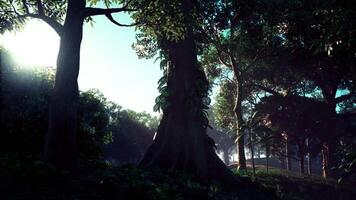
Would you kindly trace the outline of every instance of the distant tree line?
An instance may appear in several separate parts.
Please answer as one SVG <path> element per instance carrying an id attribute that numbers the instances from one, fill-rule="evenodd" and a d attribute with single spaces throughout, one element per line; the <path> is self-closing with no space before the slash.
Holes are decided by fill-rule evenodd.
<path id="1" fill-rule="evenodd" d="M 44 138 L 48 125 L 48 115 L 51 90 L 53 86 L 54 76 L 54 69 L 41 67 L 35 68 L 28 68 L 20 66 L 12 59 L 10 54 L 5 49 L 1 49 L 1 119 L 0 150 L 1 154 L 22 153 L 41 155 L 43 154 Z M 78 147 L 80 155 L 80 159 L 85 160 L 102 161 L 106 160 L 118 164 L 128 163 L 135 164 L 143 157 L 143 153 L 152 142 L 153 137 L 158 125 L 158 119 L 145 112 L 139 113 L 130 110 L 126 110 L 114 102 L 108 101 L 100 91 L 95 89 L 91 89 L 80 93 L 79 99 L 78 114 L 80 121 L 78 137 Z"/>

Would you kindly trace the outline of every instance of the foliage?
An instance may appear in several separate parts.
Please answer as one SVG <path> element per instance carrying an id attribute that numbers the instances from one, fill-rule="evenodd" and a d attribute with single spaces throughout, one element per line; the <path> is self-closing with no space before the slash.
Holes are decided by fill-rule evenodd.
<path id="1" fill-rule="evenodd" d="M 175 67 L 172 63 L 172 59 L 174 52 L 171 51 L 169 46 L 178 44 L 184 42 L 187 37 L 191 37 L 196 35 L 196 30 L 199 23 L 202 19 L 197 16 L 197 5 L 195 1 L 190 5 L 186 5 L 181 1 L 172 1 L 168 3 L 166 1 L 156 0 L 155 1 L 146 2 L 145 8 L 133 13 L 132 16 L 136 22 L 146 22 L 137 26 L 139 32 L 136 36 L 138 42 L 132 46 L 140 58 L 151 58 L 159 52 L 160 66 L 161 70 L 163 70 L 163 75 L 158 82 L 158 89 L 160 94 L 155 100 L 154 110 L 157 111 L 167 112 L 171 106 L 174 91 L 170 90 L 168 84 Z M 210 103 L 210 99 L 208 96 L 209 86 L 204 73 L 200 67 L 193 73 L 196 73 L 196 79 L 187 103 L 190 111 L 197 113 L 199 119 L 204 127 L 209 126 L 206 109 L 207 109 Z M 190 12 L 184 12 L 187 8 Z"/>
<path id="2" fill-rule="evenodd" d="M 50 95 L 53 85 L 54 73 L 52 68 L 44 68 L 40 67 L 32 69 L 28 68 L 22 68 L 16 64 L 8 53 L 3 49 L 1 56 L 2 62 L 1 85 L 2 89 L 1 116 L 0 153 L 28 152 L 35 155 L 41 153 L 43 149 L 44 134 L 47 132 Z M 123 110 L 119 105 L 108 101 L 102 93 L 95 89 L 81 92 L 79 98 L 79 116 L 80 122 L 78 143 L 81 159 L 88 160 L 96 160 L 102 157 L 106 151 L 105 147 L 119 139 L 119 143 L 136 144 L 132 146 L 126 146 L 127 149 L 121 148 L 122 152 L 126 152 L 128 158 L 131 156 L 135 160 L 140 159 L 147 146 L 152 140 L 153 134 L 158 125 L 157 117 L 153 117 L 147 113 L 139 113 L 129 110 Z M 139 156 L 133 152 L 140 151 Z M 142 137 L 144 142 L 138 142 Z"/>
<path id="3" fill-rule="evenodd" d="M 48 104 L 50 91 L 53 84 L 53 72 L 49 69 L 40 70 L 40 68 L 32 69 L 23 68 L 16 66 L 7 52 L 3 50 L 1 53 L 2 66 L 1 81 L 2 90 L 1 107 L 1 117 L 0 152 L 41 152 L 43 145 L 43 136 L 47 128 L 47 117 L 49 109 Z"/>
<path id="4" fill-rule="evenodd" d="M 61 28 L 64 23 L 67 13 L 68 0 L 55 0 L 57 1 L 49 0 L 0 0 L 0 33 L 4 33 L 6 31 L 16 31 L 20 30 L 29 18 L 33 18 L 40 19 L 47 23 L 58 32 L 57 33 L 61 34 Z M 99 6 L 104 5 L 107 9 L 112 8 L 120 4 L 123 4 L 125 8 L 120 11 L 115 12 L 129 11 L 131 10 L 126 8 L 131 1 L 121 0 L 86 0 L 86 3 L 90 6 Z M 85 22 L 93 23 L 92 15 L 88 14 L 90 15 L 85 16 Z M 112 10 L 110 13 L 104 12 L 95 14 L 95 15 L 102 14 L 111 15 Z M 112 20 L 108 17 L 111 21 L 118 25 L 123 26 L 114 20 Z"/>
<path id="5" fill-rule="evenodd" d="M 339 183 L 343 184 L 347 184 L 351 185 L 355 184 L 356 170 L 356 143 L 355 139 L 352 134 L 354 133 L 355 129 L 356 128 L 354 124 L 352 126 L 348 127 L 348 132 L 341 139 L 340 145 L 338 149 L 338 155 L 341 159 L 340 158 L 340 163 L 338 164 L 338 168 L 342 170 L 342 174 L 338 180 Z"/>
<path id="6" fill-rule="evenodd" d="M 214 121 L 217 126 L 218 127 L 224 129 L 222 130 L 231 131 L 236 130 L 236 120 L 234 114 L 234 99 L 236 91 L 236 85 L 229 81 L 225 81 L 221 83 L 217 96 L 215 97 L 215 101 L 216 101 L 212 108 L 213 109 Z"/>
<path id="7" fill-rule="evenodd" d="M 275 192 L 279 199 L 291 199 L 295 200 L 308 199 L 317 199 L 321 198 L 326 199 L 352 199 L 355 192 L 352 187 L 341 187 L 336 185 L 334 180 L 326 180 L 319 177 L 307 176 L 301 176 L 288 171 L 272 168 L 268 172 L 264 169 L 257 169 L 253 181 Z M 243 171 L 237 171 L 235 172 L 241 176 L 253 177 L 252 170 L 247 170 Z"/>

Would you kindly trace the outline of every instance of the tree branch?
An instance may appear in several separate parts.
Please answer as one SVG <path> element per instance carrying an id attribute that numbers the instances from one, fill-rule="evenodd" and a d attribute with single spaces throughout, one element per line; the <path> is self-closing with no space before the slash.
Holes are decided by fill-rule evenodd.
<path id="1" fill-rule="evenodd" d="M 125 6 L 121 8 L 109 8 L 105 9 L 101 8 L 96 8 L 88 7 L 86 8 L 85 17 L 99 15 L 111 15 L 113 13 L 124 12 L 137 11 L 137 9 L 134 9 L 126 8 L 126 6 Z"/>
<path id="2" fill-rule="evenodd" d="M 105 14 L 106 17 L 113 23 L 119 26 L 128 27 L 136 26 L 138 24 L 140 23 L 126 24 L 122 24 L 118 22 L 113 18 L 111 14 Z"/>
<path id="3" fill-rule="evenodd" d="M 221 48 L 217 48 L 218 50 L 218 57 L 220 62 L 224 65 L 228 67 L 232 67 L 231 64 L 228 63 L 224 61 L 223 56 L 222 58 L 222 54 L 223 52 L 219 49 Z"/>
<path id="4" fill-rule="evenodd" d="M 22 6 L 24 7 L 25 11 L 26 14 L 21 15 L 23 14 L 18 13 L 14 5 L 13 5 L 11 1 L 10 3 L 13 9 L 13 12 L 20 18 L 25 18 L 30 17 L 40 19 L 47 23 L 50 26 L 56 31 L 59 36 L 61 36 L 63 31 L 63 26 L 58 22 L 49 17 L 44 14 L 43 8 L 41 0 L 39 0 L 37 1 L 37 5 L 39 10 L 39 14 L 30 13 L 30 11 L 26 0 L 22 0 Z"/>
<path id="5" fill-rule="evenodd" d="M 31 17 L 34 18 L 40 19 L 47 23 L 50 26 L 56 31 L 59 36 L 61 36 L 63 32 L 63 26 L 59 23 L 51 18 L 45 15 L 35 14 L 27 14 L 23 15 L 18 15 L 18 17 L 23 18 Z"/>
<path id="6" fill-rule="evenodd" d="M 335 102 L 336 104 L 346 100 L 354 96 L 355 92 L 355 90 L 351 90 L 353 91 L 350 91 L 350 93 L 345 95 L 340 96 L 335 99 Z"/>
<path id="7" fill-rule="evenodd" d="M 258 84 L 253 83 L 252 86 L 257 87 L 257 88 L 269 93 L 276 96 L 283 96 L 283 95 L 276 91 L 274 91 L 274 90 Z"/>
<path id="8" fill-rule="evenodd" d="M 22 0 L 22 4 L 24 8 L 26 13 L 29 14 L 30 14 L 29 8 L 28 8 L 26 0 Z"/>
<path id="9" fill-rule="evenodd" d="M 42 2 L 41 0 L 37 0 L 37 8 L 40 15 L 45 15 Z"/>

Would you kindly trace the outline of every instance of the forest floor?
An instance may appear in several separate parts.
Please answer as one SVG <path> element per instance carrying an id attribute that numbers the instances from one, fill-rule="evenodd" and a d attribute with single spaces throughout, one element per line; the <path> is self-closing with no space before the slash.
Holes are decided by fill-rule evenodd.
<path id="1" fill-rule="evenodd" d="M 268 173 L 263 169 L 257 169 L 256 176 L 252 176 L 251 170 L 236 173 L 238 176 L 249 177 L 253 183 L 250 187 L 243 190 L 237 187 L 235 192 L 225 192 L 215 183 L 207 187 L 194 180 L 194 178 L 176 171 L 151 171 L 143 170 L 133 166 L 112 167 L 108 164 L 88 163 L 82 165 L 76 173 L 70 173 L 63 171 L 59 172 L 41 162 L 36 156 L 13 155 L 0 155 L 0 199 L 5 200 L 23 200 L 27 199 L 46 200 L 73 200 L 116 199 L 169 200 L 179 199 L 181 200 L 192 199 L 196 200 L 203 199 L 215 199 L 219 200 L 242 199 L 285 199 L 298 200 L 302 199 L 343 200 L 353 199 L 356 195 L 356 191 L 349 187 L 338 185 L 334 180 L 326 180 L 316 177 L 303 177 L 296 174 L 289 173 L 276 169 L 270 169 Z M 248 194 L 241 197 L 241 193 Z"/>
<path id="2" fill-rule="evenodd" d="M 325 179 L 319 176 L 315 176 L 301 175 L 297 173 L 279 169 L 277 168 L 272 168 L 267 171 L 263 165 L 256 167 L 256 174 L 254 177 L 251 168 L 247 170 L 238 172 L 234 170 L 237 175 L 251 178 L 252 181 L 256 183 L 269 190 L 274 191 L 278 198 L 282 199 L 295 200 L 330 200 L 339 200 L 354 199 L 356 196 L 356 189 L 354 185 L 350 185 L 344 184 L 342 185 L 338 184 L 336 180 L 332 179 Z"/>

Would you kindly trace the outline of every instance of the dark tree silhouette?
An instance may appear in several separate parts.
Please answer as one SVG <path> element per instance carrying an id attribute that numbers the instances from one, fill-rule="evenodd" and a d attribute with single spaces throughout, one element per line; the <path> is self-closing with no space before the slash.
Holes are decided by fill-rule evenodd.
<path id="1" fill-rule="evenodd" d="M 152 29 L 158 39 L 158 43 L 165 57 L 168 61 L 168 67 L 165 72 L 166 78 L 166 87 L 162 88 L 160 98 L 164 99 L 163 105 L 160 105 L 163 112 L 163 116 L 157 131 L 155 139 L 149 148 L 139 166 L 149 168 L 158 167 L 181 170 L 197 175 L 200 179 L 208 183 L 209 180 L 218 180 L 230 187 L 237 186 L 240 182 L 217 156 L 214 150 L 214 142 L 207 136 L 206 129 L 208 125 L 208 120 L 204 113 L 206 106 L 207 93 L 209 88 L 207 80 L 204 73 L 198 63 L 196 45 L 194 37 L 194 29 L 195 19 L 193 14 L 196 9 L 193 1 L 187 0 L 182 1 L 161 2 L 153 5 L 158 11 L 163 8 L 167 10 L 172 9 L 174 13 L 168 13 L 167 20 L 171 18 L 178 25 L 173 28 L 172 33 L 175 33 L 181 27 L 183 27 L 183 36 L 172 37 L 160 28 L 165 26 L 164 22 L 158 26 L 152 25 Z M 144 13 L 140 13 L 145 17 Z"/>
<path id="2" fill-rule="evenodd" d="M 90 19 L 91 16 L 100 15 L 106 15 L 108 19 L 118 25 L 122 25 L 112 18 L 111 14 L 119 12 L 132 11 L 127 4 L 120 8 L 110 8 L 104 9 L 100 8 L 86 7 L 87 0 L 47 1 L 43 1 L 39 0 L 35 1 L 21 0 L 12 1 L 1 1 L 0 17 L 2 20 L 0 26 L 1 31 L 14 29 L 24 24 L 26 19 L 31 18 L 41 19 L 49 25 L 57 32 L 60 37 L 60 45 L 57 60 L 57 68 L 54 87 L 52 94 L 50 109 L 49 126 L 45 144 L 45 160 L 59 168 L 64 168 L 71 169 L 76 165 L 77 147 L 78 115 L 77 117 L 78 107 L 78 85 L 77 80 L 79 72 L 80 52 L 80 47 L 82 39 L 83 25 L 84 21 Z M 99 1 L 89 1 L 92 5 Z"/>

